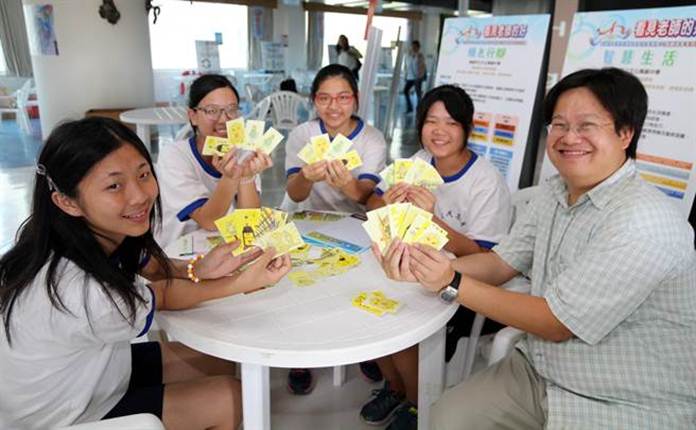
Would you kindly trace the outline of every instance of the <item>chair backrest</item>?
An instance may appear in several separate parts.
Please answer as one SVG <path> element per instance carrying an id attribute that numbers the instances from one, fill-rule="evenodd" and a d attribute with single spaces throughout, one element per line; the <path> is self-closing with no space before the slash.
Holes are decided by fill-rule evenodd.
<path id="1" fill-rule="evenodd" d="M 297 126 L 299 122 L 299 108 L 302 107 L 306 110 L 309 110 L 309 105 L 307 100 L 303 97 L 296 93 L 287 91 L 280 91 L 270 95 L 271 105 L 271 112 L 273 127 L 280 130 L 290 130 Z"/>
<path id="2" fill-rule="evenodd" d="M 266 120 L 269 110 L 271 103 L 271 99 L 269 95 L 258 102 L 246 117 L 246 119 L 257 120 Z"/>
<path id="3" fill-rule="evenodd" d="M 252 84 L 246 83 L 244 86 L 245 93 L 247 98 L 249 102 L 254 103 L 260 100 L 262 95 L 261 91 L 257 86 Z"/>
<path id="4" fill-rule="evenodd" d="M 179 129 L 176 133 L 174 137 L 174 141 L 186 140 L 193 136 L 193 129 L 190 123 L 187 123 Z"/>

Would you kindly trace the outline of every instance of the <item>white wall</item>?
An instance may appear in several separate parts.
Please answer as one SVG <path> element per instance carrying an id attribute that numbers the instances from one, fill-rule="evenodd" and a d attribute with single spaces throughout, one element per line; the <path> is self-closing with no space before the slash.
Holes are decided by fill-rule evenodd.
<path id="1" fill-rule="evenodd" d="M 44 139 L 57 123 L 66 119 L 81 119 L 87 110 L 93 108 L 128 108 L 153 106 L 154 96 L 148 25 L 143 1 L 119 1 L 115 3 L 122 17 L 114 26 L 101 18 L 98 13 L 101 0 L 61 0 L 53 2 L 55 32 L 59 52 L 58 56 L 31 55 L 39 102 L 42 132 Z M 23 0 L 23 5 L 46 4 L 46 0 Z"/>

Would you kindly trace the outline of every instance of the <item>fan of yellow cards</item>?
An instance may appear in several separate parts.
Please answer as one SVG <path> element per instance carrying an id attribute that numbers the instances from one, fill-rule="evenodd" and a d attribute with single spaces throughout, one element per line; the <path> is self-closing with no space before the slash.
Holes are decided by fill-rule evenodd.
<path id="1" fill-rule="evenodd" d="M 395 203 L 367 212 L 368 220 L 362 224 L 372 241 L 377 244 L 381 252 L 385 252 L 392 240 L 397 238 L 408 244 L 419 243 L 426 244 L 439 250 L 449 241 L 447 232 L 432 220 L 432 214 L 410 203 Z"/>
<path id="2" fill-rule="evenodd" d="M 274 247 L 278 256 L 305 245 L 294 223 L 287 223 L 288 213 L 265 207 L 256 209 L 238 209 L 214 222 L 224 241 L 228 243 L 237 240 L 241 241 L 239 247 L 233 251 L 233 255 L 238 255 L 253 246 L 257 246 L 263 249 Z"/>
<path id="3" fill-rule="evenodd" d="M 259 150 L 269 155 L 280 143 L 284 139 L 283 135 L 272 127 L 269 127 L 264 133 L 265 122 L 258 120 L 248 120 L 246 121 L 242 118 L 238 118 L 226 122 L 227 138 L 212 136 L 207 136 L 204 145 L 202 155 L 214 155 L 221 156 L 235 148 L 250 150 Z"/>
<path id="4" fill-rule="evenodd" d="M 324 134 L 312 137 L 309 143 L 304 146 L 298 154 L 298 157 L 307 164 L 311 164 L 323 160 L 342 160 L 348 170 L 352 170 L 362 165 L 362 160 L 356 150 L 349 150 L 352 145 L 352 141 L 343 135 L 339 133 L 331 140 L 328 134 Z"/>
<path id="5" fill-rule="evenodd" d="M 397 183 L 402 182 L 427 188 L 431 190 L 444 183 L 444 181 L 435 168 L 429 163 L 419 158 L 413 159 L 397 159 L 383 170 L 380 175 L 389 187 Z"/>

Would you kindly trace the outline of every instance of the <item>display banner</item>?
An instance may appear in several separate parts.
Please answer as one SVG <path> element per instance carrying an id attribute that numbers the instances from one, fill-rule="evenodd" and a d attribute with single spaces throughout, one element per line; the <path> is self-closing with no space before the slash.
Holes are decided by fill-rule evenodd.
<path id="1" fill-rule="evenodd" d="M 689 215 L 696 191 L 696 122 L 694 114 L 696 107 L 695 97 L 696 75 L 696 7 L 679 7 L 575 13 L 562 75 L 567 75 L 580 69 L 589 68 L 616 67 L 631 72 L 641 80 L 647 91 L 649 100 L 647 116 L 638 145 L 636 161 L 640 175 L 676 201 L 685 215 Z M 549 160 L 544 159 L 542 178 L 556 172 Z"/>
<path id="2" fill-rule="evenodd" d="M 435 85 L 454 84 L 463 87 L 471 97 L 475 105 L 474 128 L 468 143 L 469 149 L 486 158 L 500 170 L 512 192 L 517 190 L 526 147 L 548 31 L 549 15 L 536 15 L 506 16 L 484 18 L 450 18 L 445 21 L 435 81 Z"/>

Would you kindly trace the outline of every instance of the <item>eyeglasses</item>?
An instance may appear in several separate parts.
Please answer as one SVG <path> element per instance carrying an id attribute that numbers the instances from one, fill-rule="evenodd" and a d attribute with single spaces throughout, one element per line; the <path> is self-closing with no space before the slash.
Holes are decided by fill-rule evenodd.
<path id="1" fill-rule="evenodd" d="M 209 119 L 213 120 L 217 120 L 221 115 L 224 112 L 228 118 L 233 119 L 239 117 L 239 107 L 236 105 L 229 105 L 224 107 L 213 105 L 198 107 L 194 108 L 194 110 L 203 112 Z"/>
<path id="2" fill-rule="evenodd" d="M 613 122 L 609 122 L 600 124 L 589 122 L 583 122 L 574 126 L 561 122 L 554 122 L 546 126 L 547 130 L 548 136 L 556 138 L 562 137 L 568 134 L 572 130 L 577 135 L 584 138 L 591 138 L 597 135 L 602 127 L 613 124 Z"/>
<path id="3" fill-rule="evenodd" d="M 341 93 L 335 96 L 323 93 L 317 94 L 314 99 L 316 105 L 324 107 L 330 105 L 334 99 L 338 104 L 343 106 L 348 105 L 352 103 L 355 95 L 345 92 L 347 93 Z"/>

